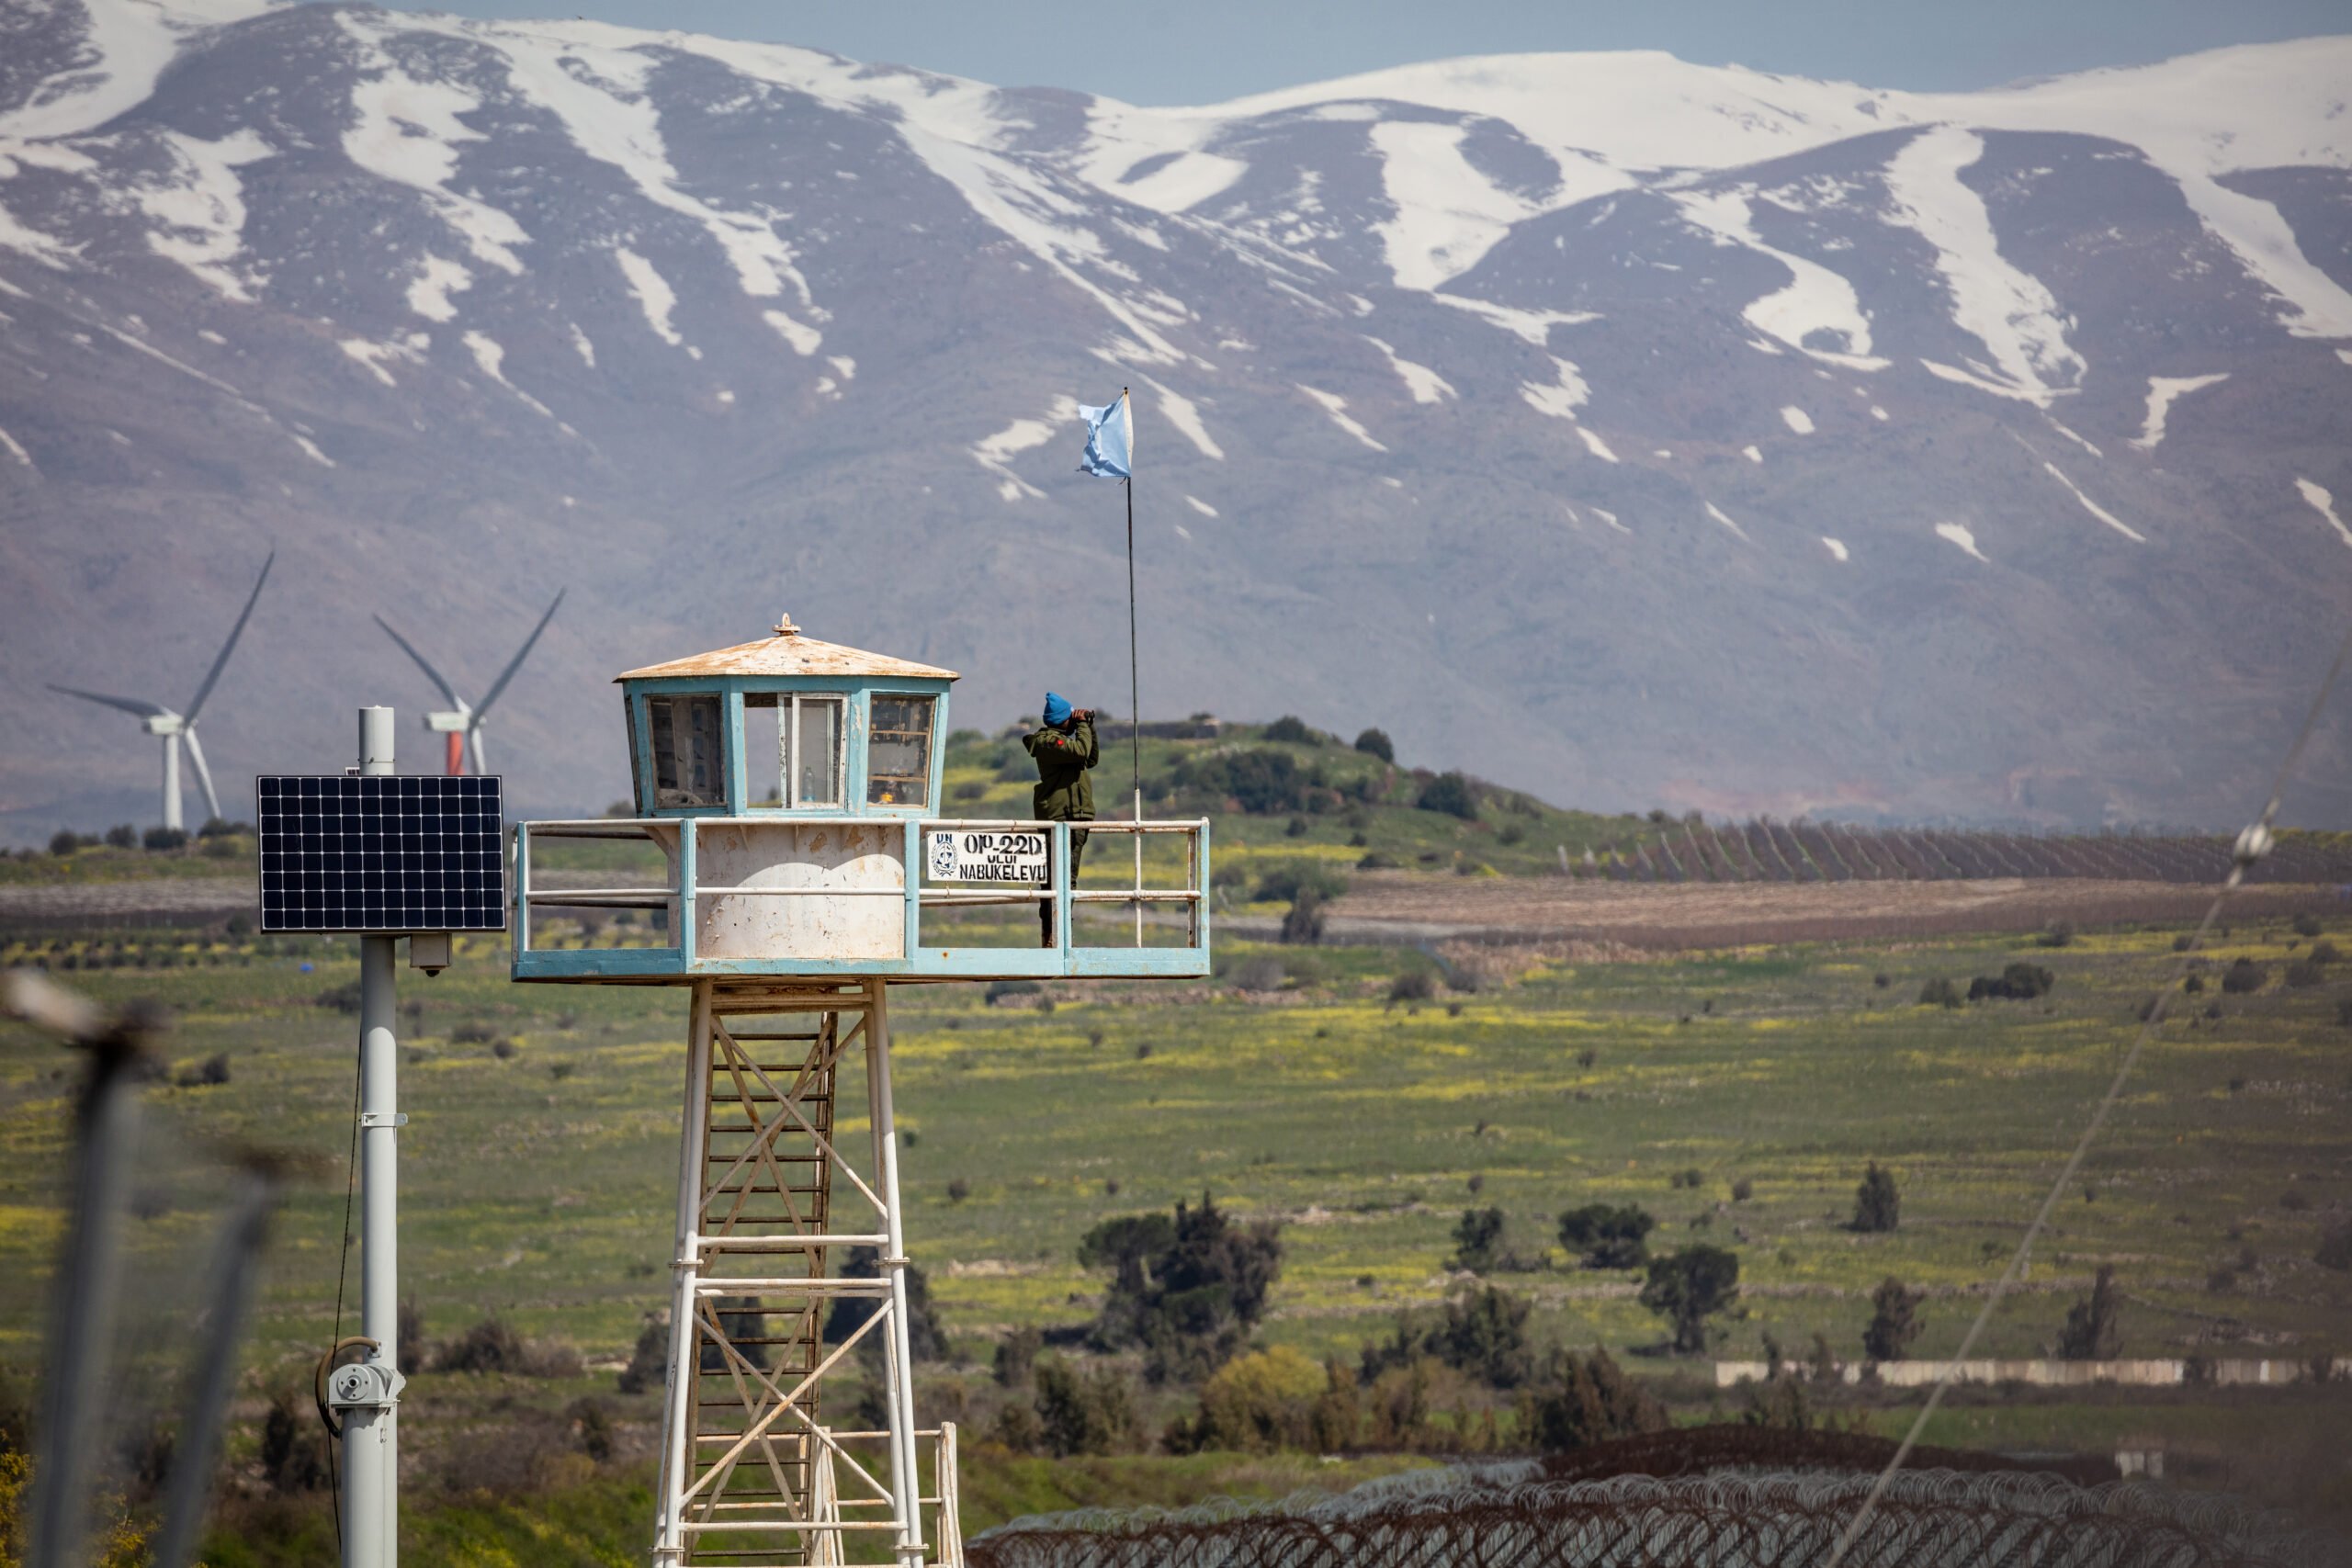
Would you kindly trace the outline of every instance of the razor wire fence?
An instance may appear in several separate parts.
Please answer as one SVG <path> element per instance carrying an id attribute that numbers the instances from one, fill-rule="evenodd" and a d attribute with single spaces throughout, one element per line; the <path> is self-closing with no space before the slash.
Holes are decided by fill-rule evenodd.
<path id="1" fill-rule="evenodd" d="M 970 1568 L 1814 1568 L 1826 1562 L 1873 1483 L 1871 1474 L 1791 1472 L 1564 1478 L 1532 1464 L 1434 1472 L 1330 1496 L 1245 1509 L 1227 1503 L 1194 1509 L 1114 1515 L 1101 1510 L 1016 1521 L 977 1538 L 967 1548 Z M 2345 1546 L 2233 1499 L 2118 1482 L 2089 1485 L 2051 1472 L 1905 1471 L 1888 1488 L 1844 1561 L 1874 1568 L 2335 1568 L 2352 1563 Z"/>

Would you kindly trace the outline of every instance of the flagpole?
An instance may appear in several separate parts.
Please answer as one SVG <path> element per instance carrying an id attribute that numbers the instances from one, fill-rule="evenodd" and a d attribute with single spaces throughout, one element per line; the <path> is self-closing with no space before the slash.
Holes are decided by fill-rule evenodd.
<path id="1" fill-rule="evenodd" d="M 1126 412 L 1129 430 L 1128 477 L 1124 482 L 1126 504 L 1126 535 L 1129 591 L 1131 698 L 1131 778 L 1134 822 L 1141 825 L 1139 669 L 1137 651 L 1133 479 L 1134 416 L 1129 390 L 1123 387 L 1122 399 L 1129 403 Z M 1137 895 L 1142 891 L 1142 836 L 1139 830 L 1133 834 L 1136 887 Z M 1139 898 L 1134 907 L 1136 946 L 1142 946 L 1142 905 Z"/>

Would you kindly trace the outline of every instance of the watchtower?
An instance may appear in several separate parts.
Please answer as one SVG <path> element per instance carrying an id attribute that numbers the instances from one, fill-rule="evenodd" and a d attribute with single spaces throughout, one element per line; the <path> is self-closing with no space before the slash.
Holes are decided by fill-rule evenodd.
<path id="1" fill-rule="evenodd" d="M 1202 976 L 1209 973 L 1208 823 L 1103 819 L 1084 825 L 1097 840 L 1127 839 L 1131 853 L 1096 853 L 1085 882 L 1071 875 L 1071 826 L 1023 818 L 950 818 L 942 809 L 951 671 L 808 638 L 786 616 L 768 637 L 620 675 L 637 816 L 519 824 L 514 840 L 513 976 L 517 981 L 680 985 L 690 990 L 673 1304 L 656 1564 L 842 1563 L 855 1535 L 886 1534 L 901 1566 L 960 1562 L 953 1427 L 915 1425 L 888 994 L 891 981 Z M 821 1389 L 854 1357 L 882 1392 L 847 1424 L 829 1420 Z"/>

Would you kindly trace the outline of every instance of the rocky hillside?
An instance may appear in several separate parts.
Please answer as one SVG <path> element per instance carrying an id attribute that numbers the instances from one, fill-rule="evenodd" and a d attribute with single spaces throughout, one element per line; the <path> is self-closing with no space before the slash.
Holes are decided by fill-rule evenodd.
<path id="1" fill-rule="evenodd" d="M 1034 705 L 1044 684 L 1125 705 L 1123 516 L 1115 487 L 1077 474 L 1072 403 L 1136 389 L 1146 710 L 1292 712 L 1557 799 L 1603 808 L 2233 824 L 2252 813 L 2352 604 L 2352 39 L 2238 50 L 1973 95 L 1923 96 L 1624 54 L 1457 60 L 1179 111 L 985 85 L 793 49 L 574 22 L 479 24 L 342 5 L 57 0 L 0 13 L 0 805 L 12 837 L 153 815 L 153 741 L 46 681 L 185 704 L 271 546 L 278 566 L 204 724 L 225 796 L 254 771 L 339 765 L 358 703 L 440 704 L 369 615 L 387 615 L 477 698 L 560 585 L 571 595 L 491 724 L 492 753 L 525 809 L 596 807 L 623 792 L 614 671 L 758 635 L 785 608 L 815 635 L 961 669 L 958 717 L 992 727 Z M 2352 818 L 2352 718 L 2339 716 L 2313 749 L 2290 817 Z"/>

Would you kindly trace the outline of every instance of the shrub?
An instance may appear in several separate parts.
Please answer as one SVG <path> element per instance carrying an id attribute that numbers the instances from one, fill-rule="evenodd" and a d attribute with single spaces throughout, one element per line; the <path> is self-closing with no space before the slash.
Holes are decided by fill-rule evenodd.
<path id="1" fill-rule="evenodd" d="M 1005 997 L 1035 995 L 1041 991 L 1041 987 L 1035 980 L 1014 979 L 1002 979 L 990 982 L 984 992 L 984 1003 L 991 1006 Z"/>
<path id="2" fill-rule="evenodd" d="M 2339 952 L 2332 941 L 2323 939 L 2313 943 L 2306 955 L 2309 962 L 2315 964 L 2325 964 L 2336 962 L 2341 958 Z"/>
<path id="3" fill-rule="evenodd" d="M 1432 970 L 1418 967 L 1401 972 L 1392 980 L 1385 998 L 1389 1003 L 1427 1001 L 1434 996 L 1435 985 Z"/>
<path id="4" fill-rule="evenodd" d="M 2054 975 L 2047 968 L 2020 961 L 2008 964 L 1998 977 L 1977 976 L 1972 982 L 1966 998 L 1970 1001 L 1989 998 L 2010 999 L 2034 999 L 2048 993 L 2054 986 Z"/>
<path id="5" fill-rule="evenodd" d="M 495 1036 L 494 1032 L 487 1025 L 478 1021 L 469 1021 L 453 1027 L 448 1037 L 453 1044 L 488 1044 Z"/>
<path id="6" fill-rule="evenodd" d="M 107 847 L 127 850 L 136 847 L 139 841 L 138 831 L 130 824 L 119 824 L 109 829 L 103 837 Z"/>
<path id="7" fill-rule="evenodd" d="M 486 1318 L 437 1348 L 431 1359 L 435 1371 L 480 1373 L 522 1372 L 525 1369 L 526 1352 L 523 1338 L 502 1321 L 494 1316 Z"/>
<path id="8" fill-rule="evenodd" d="M 1909 1290 L 1896 1278 L 1889 1276 L 1872 1294 L 1872 1315 L 1863 1333 L 1864 1353 L 1874 1361 L 1899 1360 L 1924 1326 L 1917 1318 L 1917 1310 L 1925 1298 L 1925 1292 Z"/>
<path id="9" fill-rule="evenodd" d="M 1235 1358 L 1211 1376 L 1203 1387 L 1198 1422 L 1192 1433 L 1193 1446 L 1253 1451 L 1304 1447 L 1310 1441 L 1316 1404 L 1331 1384 L 1326 1370 L 1292 1347 L 1279 1346 Z"/>
<path id="10" fill-rule="evenodd" d="M 2326 978 L 2324 964 L 2307 958 L 2288 964 L 2284 971 L 2284 982 L 2290 988 L 2305 988 L 2324 984 Z"/>
<path id="11" fill-rule="evenodd" d="M 2043 948 L 2063 948 L 2070 945 L 2075 938 L 2075 931 L 2071 923 L 2061 920 L 2035 937 L 2035 945 Z"/>
<path id="12" fill-rule="evenodd" d="M 970 1196 L 970 1187 L 968 1181 L 960 1177 L 950 1179 L 945 1188 L 945 1194 L 951 1203 L 960 1203 Z"/>
<path id="13" fill-rule="evenodd" d="M 1893 1174 L 1871 1162 L 1867 1167 L 1865 1175 L 1857 1190 L 1855 1209 L 1849 1228 L 1860 1234 L 1894 1232 L 1899 1225 L 1899 1196 Z"/>
<path id="14" fill-rule="evenodd" d="M 1031 1382 L 1035 1365 L 1043 1347 L 1042 1332 L 1034 1327 L 1014 1329 L 997 1343 L 992 1359 L 992 1377 L 999 1386 L 1010 1388 L 1022 1386 Z"/>
<path id="15" fill-rule="evenodd" d="M 662 1386 L 666 1377 L 670 1343 L 670 1332 L 665 1314 L 648 1314 L 626 1365 L 618 1375 L 616 1387 L 624 1394 L 637 1394 Z"/>
<path id="16" fill-rule="evenodd" d="M 2235 995 L 2249 994 L 2259 990 L 2267 980 L 2267 967 L 2245 957 L 2239 957 L 2224 971 L 2222 980 L 2222 989 L 2224 994 Z"/>
<path id="17" fill-rule="evenodd" d="M 1584 1269 L 1621 1269 L 1641 1267 L 1647 1260 L 1646 1235 L 1657 1226 L 1655 1218 L 1636 1204 L 1616 1206 L 1596 1203 L 1564 1212 L 1558 1219 L 1558 1235 L 1563 1245 Z"/>
<path id="18" fill-rule="evenodd" d="M 175 1080 L 180 1088 L 212 1087 L 227 1084 L 231 1079 L 230 1059 L 224 1052 L 209 1056 L 200 1064 L 183 1070 Z"/>
<path id="19" fill-rule="evenodd" d="M 1617 1438 L 1664 1430 L 1669 1423 L 1662 1404 L 1625 1372 L 1598 1346 L 1585 1357 L 1555 1348 L 1520 1404 L 1520 1429 L 1540 1452 L 1555 1453 Z"/>
<path id="20" fill-rule="evenodd" d="M 1464 820 L 1476 820 L 1478 804 L 1475 788 L 1467 778 L 1457 771 L 1450 771 L 1433 777 L 1420 788 L 1415 803 L 1419 809 L 1449 815 Z"/>
<path id="21" fill-rule="evenodd" d="M 1738 1259 L 1730 1250 L 1700 1243 L 1650 1261 L 1647 1279 L 1638 1296 L 1641 1304 L 1668 1322 L 1673 1349 L 1689 1355 L 1704 1349 L 1707 1338 L 1706 1319 L 1730 1307 L 1737 1300 Z"/>
<path id="22" fill-rule="evenodd" d="M 1360 733 L 1353 742 L 1353 750 L 1377 758 L 1384 762 L 1393 763 L 1395 760 L 1394 747 L 1389 737 L 1378 728 L 1368 728 Z"/>
<path id="23" fill-rule="evenodd" d="M 161 827 L 147 829 L 141 838 L 141 847 L 146 851 L 159 852 L 175 851 L 184 847 L 187 841 L 187 834 L 183 830 Z"/>
<path id="24" fill-rule="evenodd" d="M 1238 989 L 1258 992 L 1269 992 L 1280 989 L 1285 979 L 1285 970 L 1280 958 L 1272 954 L 1261 954 L 1245 961 L 1232 971 L 1232 984 Z"/>
<path id="25" fill-rule="evenodd" d="M 1402 863 L 1392 856 L 1381 852 L 1374 851 L 1366 853 L 1356 863 L 1358 870 L 1383 870 L 1401 868 Z"/>
<path id="26" fill-rule="evenodd" d="M 1455 1292 L 1432 1314 L 1399 1313 L 1389 1338 L 1366 1344 L 1360 1353 L 1361 1381 L 1374 1385 L 1389 1374 L 1435 1360 L 1500 1390 L 1522 1386 L 1533 1377 L 1537 1367 L 1528 1325 L 1532 1304 L 1494 1285 L 1482 1285 Z"/>
<path id="27" fill-rule="evenodd" d="M 1132 1393 L 1125 1376 L 1114 1367 L 1080 1372 L 1056 1357 L 1038 1360 L 1033 1375 L 1036 1390 L 1035 1410 L 1043 1449 L 1058 1458 L 1082 1454 L 1099 1455 L 1125 1451 L 1136 1447 L 1138 1421 Z"/>
<path id="28" fill-rule="evenodd" d="M 1319 899 L 1336 898 L 1346 891 L 1345 880 L 1314 860 L 1293 859 L 1275 863 L 1260 876 L 1250 896 L 1255 902 L 1294 902 L 1309 893 Z"/>
<path id="29" fill-rule="evenodd" d="M 1918 997 L 1918 1006 L 1939 1006 L 1949 1009 L 1957 1009 L 1963 1004 L 1963 996 L 1953 981 L 1945 977 L 1934 977 L 1924 983 Z"/>
<path id="30" fill-rule="evenodd" d="M 517 1053 L 518 1047 L 513 1040 L 504 1036 L 499 1036 L 491 1043 L 490 1051 L 494 1058 L 501 1061 L 512 1060 Z"/>
<path id="31" fill-rule="evenodd" d="M 982 798 L 989 793 L 986 781 L 967 780 L 956 784 L 951 791 L 951 798 L 960 802 L 972 802 Z"/>
<path id="32" fill-rule="evenodd" d="M 1325 930 L 1324 899 L 1311 888 L 1301 892 L 1285 912 L 1279 931 L 1279 942 L 1292 945 L 1311 945 L 1320 942 Z"/>
<path id="33" fill-rule="evenodd" d="M 2352 1271 L 2352 1220 L 2344 1220 L 2337 1223 L 2324 1233 L 2314 1255 L 2315 1261 L 2322 1266 L 2337 1271 Z"/>
<path id="34" fill-rule="evenodd" d="M 2112 1267 L 2101 1266 L 2097 1272 L 2092 1292 L 2071 1306 L 2056 1348 L 2061 1359 L 2074 1360 L 2103 1360 L 2115 1359 L 2120 1348 L 2120 1292 L 2114 1288 Z"/>
<path id="35" fill-rule="evenodd" d="M 1284 715 L 1266 726 L 1261 738 L 1269 742 L 1306 744 L 1315 741 L 1314 732 L 1295 715 Z"/>
<path id="36" fill-rule="evenodd" d="M 1733 1183 L 1730 1190 L 1731 1199 L 1736 1202 L 1746 1202 L 1753 1197 L 1754 1184 L 1751 1179 L 1742 1178 Z"/>
<path id="37" fill-rule="evenodd" d="M 1245 812 L 1254 815 L 1287 814 L 1304 807 L 1306 781 L 1291 752 L 1269 748 L 1252 748 L 1209 759 L 1194 769 L 1190 782 L 1236 800 Z"/>
<path id="38" fill-rule="evenodd" d="M 274 1492 L 290 1494 L 318 1490 L 328 1484 L 330 1474 L 323 1434 L 320 1431 L 308 1397 L 299 1400 L 292 1390 L 281 1390 L 273 1395 L 263 1424 L 258 1454 L 263 1478 Z"/>
<path id="39" fill-rule="evenodd" d="M 341 1013 L 354 1015 L 359 1011 L 361 1003 L 361 987 L 359 981 L 356 979 L 322 990 L 313 998 L 313 1005 Z"/>
<path id="40" fill-rule="evenodd" d="M 2300 913 L 2293 918 L 2292 928 L 2296 934 L 2306 939 L 2318 937 L 2322 933 L 2323 926 L 2316 917 L 2308 913 Z"/>
<path id="41" fill-rule="evenodd" d="M 62 829 L 52 836 L 48 845 L 49 854 L 61 858 L 70 855 L 82 847 L 84 842 L 81 836 L 69 829 Z"/>
<path id="42" fill-rule="evenodd" d="M 907 1302 L 907 1335 L 910 1357 L 917 1363 L 938 1361 L 945 1357 L 947 1341 L 936 1307 L 930 1295 L 927 1274 L 921 1267 L 909 1262 L 903 1267 Z M 869 1297 L 845 1297 L 834 1299 L 822 1327 L 826 1341 L 841 1344 L 880 1307 L 877 1300 Z M 841 1278 L 870 1280 L 883 1277 L 878 1247 L 852 1246 L 845 1261 L 838 1267 Z M 876 1335 L 870 1334 L 859 1345 L 879 1345 Z"/>

